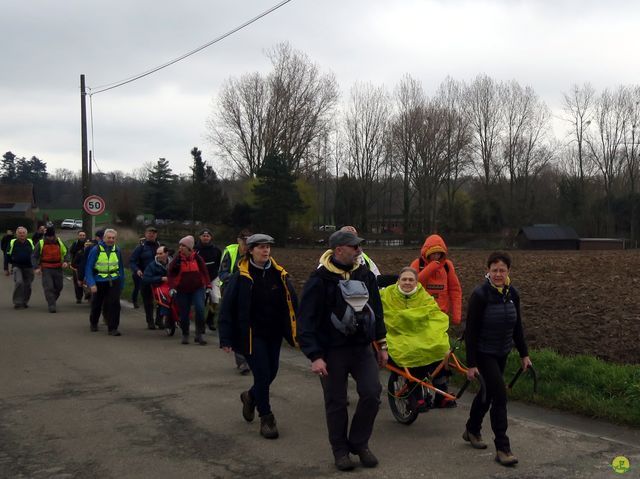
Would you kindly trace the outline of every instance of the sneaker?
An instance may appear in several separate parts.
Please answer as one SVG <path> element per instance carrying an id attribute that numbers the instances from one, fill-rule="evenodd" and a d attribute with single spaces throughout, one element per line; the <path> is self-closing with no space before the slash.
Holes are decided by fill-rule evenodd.
<path id="1" fill-rule="evenodd" d="M 195 337 L 194 342 L 200 345 L 206 345 L 207 343 L 207 342 L 201 334 L 197 334 Z"/>
<path id="2" fill-rule="evenodd" d="M 513 466 L 519 462 L 515 455 L 509 450 L 505 451 L 497 450 L 495 458 L 496 462 L 504 466 Z"/>
<path id="3" fill-rule="evenodd" d="M 244 376 L 248 375 L 251 371 L 250 368 L 247 363 L 244 363 L 239 366 L 238 367 L 239 373 Z"/>
<path id="4" fill-rule="evenodd" d="M 108 332 L 108 335 L 113 336 L 121 336 L 121 333 L 116 329 Z"/>
<path id="5" fill-rule="evenodd" d="M 377 466 L 379 462 L 375 455 L 374 455 L 367 446 L 363 448 L 358 450 L 351 450 L 354 454 L 359 456 L 360 461 L 363 467 L 369 468 L 373 468 Z"/>
<path id="6" fill-rule="evenodd" d="M 147 323 L 147 329 L 150 330 L 155 330 L 156 328 L 155 324 L 151 322 Z"/>
<path id="7" fill-rule="evenodd" d="M 248 422 L 253 422 L 255 415 L 255 404 L 248 390 L 241 393 L 240 398 L 243 405 L 242 411 L 242 415 L 244 419 Z"/>
<path id="8" fill-rule="evenodd" d="M 56 306 L 54 305 L 49 305 L 48 308 L 49 313 L 56 313 Z"/>
<path id="9" fill-rule="evenodd" d="M 93 332 L 97 332 L 98 330 L 98 325 L 91 324 L 90 327 L 90 331 Z"/>
<path id="10" fill-rule="evenodd" d="M 355 465 L 348 454 L 343 454 L 345 455 L 340 455 L 335 457 L 335 465 L 338 470 L 343 471 L 349 471 L 354 469 Z"/>
<path id="11" fill-rule="evenodd" d="M 462 436 L 463 440 L 470 443 L 473 448 L 480 449 L 487 449 L 487 444 L 483 442 L 482 438 L 480 434 L 476 435 L 471 433 L 466 429 Z"/>
<path id="12" fill-rule="evenodd" d="M 271 413 L 260 417 L 261 422 L 260 429 L 260 434 L 264 437 L 268 439 L 275 439 L 279 436 L 274 415 Z"/>
<path id="13" fill-rule="evenodd" d="M 182 344 L 184 345 L 189 344 L 189 336 L 187 335 L 182 335 L 181 345 Z"/>
<path id="14" fill-rule="evenodd" d="M 76 304 L 81 304 L 82 300 L 80 299 L 76 299 Z"/>

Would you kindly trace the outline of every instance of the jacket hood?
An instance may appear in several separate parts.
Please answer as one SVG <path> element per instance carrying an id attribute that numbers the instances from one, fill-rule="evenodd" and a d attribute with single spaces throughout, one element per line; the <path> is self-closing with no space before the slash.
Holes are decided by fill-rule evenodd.
<path id="1" fill-rule="evenodd" d="M 421 255 L 426 261 L 429 255 L 434 253 L 441 252 L 446 256 L 448 252 L 447 246 L 441 236 L 435 234 L 427 237 L 421 249 Z"/>
<path id="2" fill-rule="evenodd" d="M 332 273 L 338 274 L 346 279 L 349 279 L 352 272 L 359 268 L 361 266 L 359 262 L 354 263 L 353 268 L 349 271 L 345 271 L 338 268 L 333 264 L 330 260 L 333 254 L 333 250 L 329 249 L 324 253 L 320 259 L 320 264 L 325 267 L 326 270 Z"/>

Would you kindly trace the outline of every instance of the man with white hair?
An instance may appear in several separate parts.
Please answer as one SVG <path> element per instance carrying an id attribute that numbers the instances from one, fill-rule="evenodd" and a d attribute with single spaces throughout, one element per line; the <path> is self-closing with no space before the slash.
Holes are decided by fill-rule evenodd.
<path id="1" fill-rule="evenodd" d="M 90 250 L 85 269 L 85 281 L 92 294 L 90 320 L 90 330 L 94 332 L 98 331 L 98 323 L 101 312 L 103 312 L 108 325 L 108 335 L 113 336 L 120 336 L 118 329 L 120 318 L 120 295 L 123 288 L 125 275 L 121 252 L 116 245 L 117 231 L 113 229 L 105 229 L 103 240 Z"/>
<path id="2" fill-rule="evenodd" d="M 34 278 L 34 274 L 32 262 L 32 256 L 34 249 L 33 241 L 27 237 L 27 229 L 21 226 L 16 229 L 16 237 L 10 241 L 7 253 L 13 270 L 13 275 L 15 284 L 13 294 L 14 309 L 20 309 L 27 308 L 31 293 L 31 285 Z"/>

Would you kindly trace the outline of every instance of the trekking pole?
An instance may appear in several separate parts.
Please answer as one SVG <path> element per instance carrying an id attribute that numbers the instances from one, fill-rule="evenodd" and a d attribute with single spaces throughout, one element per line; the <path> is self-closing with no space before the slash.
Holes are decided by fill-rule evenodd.
<path id="1" fill-rule="evenodd" d="M 533 366 L 528 366 L 527 371 L 531 374 L 533 381 L 533 389 L 534 393 L 537 393 L 537 375 L 536 371 Z M 524 371 L 522 367 L 520 367 L 510 382 L 507 387 L 508 390 L 511 390 L 517 381 Z"/>

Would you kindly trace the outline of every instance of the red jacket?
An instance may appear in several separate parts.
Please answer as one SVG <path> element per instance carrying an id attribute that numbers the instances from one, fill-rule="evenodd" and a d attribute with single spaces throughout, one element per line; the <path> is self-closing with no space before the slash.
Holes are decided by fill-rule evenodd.
<path id="1" fill-rule="evenodd" d="M 462 289 L 453 264 L 446 256 L 448 251 L 443 239 L 438 235 L 432 235 L 426 238 L 421 250 L 421 256 L 413 261 L 410 266 L 418 272 L 418 279 L 427 292 L 433 296 L 442 311 L 448 314 L 453 324 L 460 324 L 462 308 Z M 443 253 L 443 258 L 439 261 L 427 261 L 427 256 L 438 252 Z"/>
<path id="2" fill-rule="evenodd" d="M 179 253 L 171 262 L 168 266 L 167 271 L 168 284 L 170 288 L 182 293 L 192 293 L 201 288 L 206 288 L 210 283 L 208 272 L 205 263 L 200 256 L 193 252 L 187 256 Z"/>

